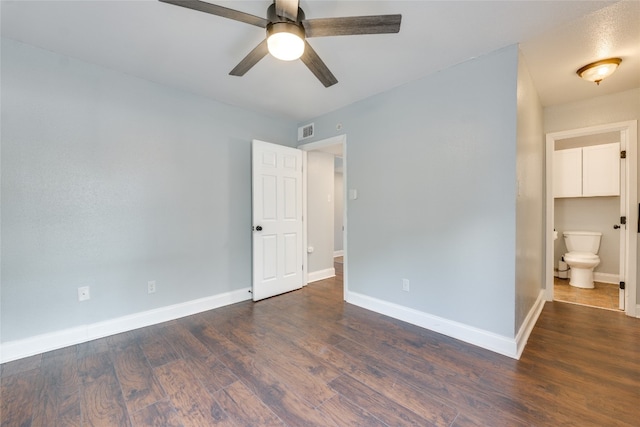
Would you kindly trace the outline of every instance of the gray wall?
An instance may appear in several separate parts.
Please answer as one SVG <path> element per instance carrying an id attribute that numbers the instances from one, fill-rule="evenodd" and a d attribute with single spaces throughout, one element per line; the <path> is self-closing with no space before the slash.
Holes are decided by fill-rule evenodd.
<path id="1" fill-rule="evenodd" d="M 5 39 L 1 51 L 2 131 L 2 189 L 1 202 L 2 264 L 1 333 L 3 342 L 95 322 L 248 287 L 251 283 L 250 186 L 250 141 L 254 138 L 295 146 L 295 123 L 267 117 Z M 91 301 L 77 302 L 77 286 L 91 286 Z M 157 280 L 157 293 L 147 295 L 147 280 Z"/>
<path id="2" fill-rule="evenodd" d="M 640 88 L 634 89 L 614 94 L 561 105 L 546 107 L 544 111 L 544 119 L 545 133 L 562 131 L 629 120 L 638 120 L 640 126 Z M 640 278 L 640 263 L 638 263 L 638 273 L 636 277 Z M 640 303 L 640 292 L 637 292 L 637 303 Z M 640 150 L 638 150 L 638 163 L 640 166 Z M 638 253 L 640 253 L 640 238 L 638 244 Z M 637 190 L 640 194 L 640 185 Z"/>
<path id="3" fill-rule="evenodd" d="M 348 203 L 349 245 L 348 283 L 351 291 L 510 337 L 514 337 L 515 313 L 516 205 L 516 103 L 518 46 L 510 46 L 314 119 L 317 140 L 335 136 L 336 123 L 344 124 L 340 132 L 348 135 L 348 189 L 358 189 L 358 198 Z M 402 278 L 410 279 L 411 292 L 402 292 Z"/>
<path id="4" fill-rule="evenodd" d="M 344 184 L 343 173 L 338 173 L 336 172 L 334 176 L 334 200 L 335 204 L 334 213 L 334 251 L 339 251 L 343 250 L 344 236 L 343 228 L 344 218 Z"/>
<path id="5" fill-rule="evenodd" d="M 516 204 L 516 261 L 515 294 L 515 330 L 518 331 L 540 293 L 544 283 L 544 195 L 543 182 L 544 160 L 544 140 L 542 118 L 542 108 L 539 98 L 523 57 L 520 53 L 518 65 L 517 110 L 517 140 L 516 173 L 518 182 Z"/>
<path id="6" fill-rule="evenodd" d="M 567 252 L 562 233 L 564 231 L 572 230 L 599 231 L 603 233 L 600 249 L 598 254 L 602 262 L 593 270 L 597 272 L 619 275 L 620 232 L 613 229 L 613 225 L 619 223 L 620 211 L 620 197 L 585 197 L 583 198 L 555 198 L 554 228 L 558 231 L 558 238 L 554 243 L 554 264 L 557 269 L 559 258 Z"/>
<path id="7" fill-rule="evenodd" d="M 309 273 L 326 270 L 333 268 L 334 234 L 334 155 L 319 151 L 308 151 L 307 156 L 307 201 L 308 231 L 307 238 L 308 246 L 313 246 L 315 251 L 308 256 L 309 265 L 307 269 Z"/>

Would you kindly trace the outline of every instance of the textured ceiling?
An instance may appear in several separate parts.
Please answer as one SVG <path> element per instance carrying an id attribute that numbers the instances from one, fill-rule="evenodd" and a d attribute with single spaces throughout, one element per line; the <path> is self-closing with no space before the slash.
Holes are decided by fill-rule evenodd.
<path id="1" fill-rule="evenodd" d="M 400 13 L 404 16 L 400 34 L 312 38 L 309 42 L 340 81 L 334 87 L 324 88 L 300 61 L 282 62 L 267 56 L 242 78 L 229 76 L 228 72 L 265 37 L 262 28 L 151 0 L 127 1 L 1 1 L 1 5 L 1 36 L 20 41 L 149 80 L 212 98 L 228 104 L 299 121 L 318 116 L 372 95 L 437 72 L 456 64 L 514 43 L 522 43 L 522 50 L 544 105 L 568 102 L 640 86 L 640 2 L 570 1 L 300 1 L 308 18 Z M 598 87 L 576 77 L 575 70 L 587 62 L 613 55 L 624 58 L 620 70 Z M 264 17 L 269 0 L 261 1 L 218 1 L 214 3 Z"/>

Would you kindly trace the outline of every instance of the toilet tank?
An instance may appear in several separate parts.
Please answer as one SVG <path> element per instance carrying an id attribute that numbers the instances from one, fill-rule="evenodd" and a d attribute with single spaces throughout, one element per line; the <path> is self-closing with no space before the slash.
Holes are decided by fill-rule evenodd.
<path id="1" fill-rule="evenodd" d="M 602 234 L 601 232 L 581 231 L 565 231 L 563 234 L 565 244 L 569 252 L 587 252 L 597 254 L 599 249 Z"/>

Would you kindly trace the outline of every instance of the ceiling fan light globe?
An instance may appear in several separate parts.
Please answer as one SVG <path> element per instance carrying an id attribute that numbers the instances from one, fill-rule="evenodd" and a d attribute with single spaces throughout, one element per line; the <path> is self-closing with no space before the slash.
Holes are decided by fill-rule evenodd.
<path id="1" fill-rule="evenodd" d="M 302 29 L 295 24 L 287 23 L 276 23 L 267 27 L 267 46 L 270 54 L 276 58 L 281 60 L 288 61 L 299 59 L 304 52 L 305 45 L 304 38 L 304 33 Z"/>

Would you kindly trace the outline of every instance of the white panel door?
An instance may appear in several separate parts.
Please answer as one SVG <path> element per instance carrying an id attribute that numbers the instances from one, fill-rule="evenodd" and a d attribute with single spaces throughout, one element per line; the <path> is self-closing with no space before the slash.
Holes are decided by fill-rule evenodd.
<path id="1" fill-rule="evenodd" d="M 303 283 L 302 234 L 302 152 L 297 149 L 256 140 L 252 142 L 253 260 L 253 301 L 259 300 L 301 288 Z"/>

